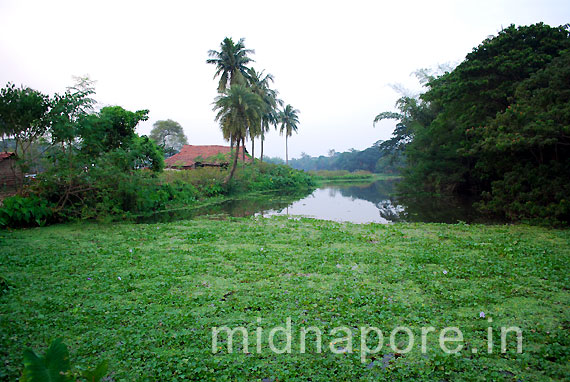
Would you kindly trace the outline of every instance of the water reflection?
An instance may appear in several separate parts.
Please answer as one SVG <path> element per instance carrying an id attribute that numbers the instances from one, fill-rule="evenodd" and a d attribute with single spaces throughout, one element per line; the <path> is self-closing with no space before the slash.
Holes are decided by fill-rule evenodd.
<path id="1" fill-rule="evenodd" d="M 329 184 L 313 191 L 293 195 L 273 194 L 263 196 L 233 199 L 197 208 L 162 212 L 140 219 L 143 222 L 166 221 L 191 218 L 202 215 L 242 217 L 255 215 L 260 216 L 287 215 L 303 216 L 327 220 L 360 223 L 374 222 L 383 224 L 400 221 L 419 222 L 436 222 L 455 223 L 459 221 L 472 222 L 486 221 L 472 208 L 473 200 L 446 198 L 429 195 L 398 196 L 396 188 L 397 180 L 383 180 L 370 183 L 354 184 L 356 183 Z"/>
<path id="2" fill-rule="evenodd" d="M 398 180 L 383 180 L 371 183 L 353 184 L 330 184 L 315 191 L 309 196 L 293 203 L 285 209 L 276 209 L 263 213 L 262 216 L 279 215 L 299 215 L 327 220 L 342 221 L 357 223 L 386 223 L 402 221 L 413 222 L 432 222 L 455 223 L 462 221 L 469 223 L 474 222 L 485 222 L 489 220 L 482 216 L 472 207 L 474 199 L 445 197 L 427 194 L 407 195 L 398 195 L 396 187 Z"/>
<path id="3" fill-rule="evenodd" d="M 332 187 L 324 187 L 316 190 L 310 195 L 300 200 L 294 202 L 285 209 L 275 209 L 258 213 L 260 216 L 284 215 L 295 215 L 334 221 L 346 221 L 356 223 L 362 223 L 375 222 L 384 224 L 391 222 L 381 215 L 376 205 L 371 201 L 355 196 L 349 195 L 342 188 Z"/>

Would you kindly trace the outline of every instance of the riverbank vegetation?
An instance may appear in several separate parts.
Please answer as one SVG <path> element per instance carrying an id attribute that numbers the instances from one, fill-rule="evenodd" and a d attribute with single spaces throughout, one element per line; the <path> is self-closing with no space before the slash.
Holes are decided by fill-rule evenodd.
<path id="1" fill-rule="evenodd" d="M 10 227 L 41 226 L 52 223 L 78 219 L 83 220 L 87 219 L 108 220 L 140 219 L 164 210 L 186 208 L 198 208 L 212 198 L 219 202 L 229 198 L 239 198 L 246 194 L 280 190 L 282 193 L 309 192 L 316 186 L 315 179 L 309 174 L 284 166 L 262 163 L 241 165 L 235 176 L 229 183 L 224 182 L 228 176 L 229 169 L 206 167 L 188 171 L 170 170 L 156 173 L 146 170 L 121 175 L 118 184 L 108 177 L 106 183 L 97 178 L 93 180 L 93 188 L 81 198 L 80 202 L 72 202 L 60 209 L 56 209 L 54 201 L 57 194 L 50 195 L 45 189 L 47 183 L 35 184 L 29 188 L 26 196 L 16 196 L 5 199 L 3 208 L 0 209 L 0 227 Z M 116 173 L 113 180 L 117 180 Z"/>
<path id="2" fill-rule="evenodd" d="M 511 26 L 484 41 L 471 52 L 459 66 L 442 74 L 432 74 L 425 70 L 418 73 L 427 90 L 419 97 L 402 97 L 397 104 L 398 112 L 385 112 L 378 115 L 375 122 L 385 119 L 397 119 L 398 123 L 392 138 L 380 146 L 390 152 L 400 152 L 405 156 L 407 165 L 404 174 L 403 190 L 409 192 L 420 190 L 438 193 L 470 195 L 479 197 L 478 208 L 512 221 L 527 220 L 567 225 L 570 221 L 570 85 L 570 26 L 551 27 L 541 24 L 519 27 Z"/>
<path id="3" fill-rule="evenodd" d="M 568 271 L 570 240 L 569 231 L 525 226 L 501 226 L 429 224 L 357 225 L 314 220 L 276 217 L 220 220 L 200 219 L 159 224 L 73 224 L 0 232 L 2 275 L 0 342 L 1 379 L 14 380 L 21 374 L 23 349 L 32 348 L 42 354 L 52 339 L 60 337 L 68 346 L 76 370 L 108 361 L 109 377 L 116 381 L 151 380 L 254 380 L 323 381 L 338 380 L 369 381 L 498 380 L 565 380 L 570 372 L 568 360 Z M 291 316 L 293 337 L 291 354 L 275 354 L 267 347 L 270 328 L 284 325 Z M 226 336 L 221 333 L 218 352 L 212 355 L 212 327 L 246 327 L 250 340 L 249 353 L 244 354 L 240 334 L 234 335 L 234 353 L 228 354 Z M 384 346 L 377 354 L 360 355 L 359 326 L 377 326 L 384 335 Z M 417 340 L 409 354 L 389 348 L 390 334 L 396 326 L 408 326 Z M 461 352 L 446 355 L 438 345 L 438 332 L 453 325 L 462 331 L 463 341 L 446 343 L 451 350 L 462 344 Z M 300 354 L 299 328 L 315 326 L 323 331 L 323 353 L 316 352 L 314 335 L 307 336 L 307 353 Z M 523 333 L 522 353 L 517 353 L 516 335 L 508 334 L 505 354 L 500 351 L 500 327 L 519 327 Z M 336 344 L 340 354 L 331 353 L 328 342 L 346 336 L 345 332 L 330 334 L 332 328 L 345 325 L 355 335 L 351 353 L 345 340 Z M 421 354 L 420 328 L 430 326 L 437 330 L 427 337 L 427 353 Z M 256 353 L 256 327 L 263 327 L 262 352 Z M 493 354 L 487 353 L 488 328 L 493 328 Z M 396 336 L 398 349 L 406 348 L 408 337 Z M 372 349 L 379 338 L 370 333 L 368 346 Z M 277 335 L 276 347 L 286 346 Z"/>
<path id="4" fill-rule="evenodd" d="M 268 131 L 270 125 L 280 128 L 286 139 L 297 130 L 299 111 L 288 105 L 281 111 L 277 108 L 284 103 L 276 97 L 278 92 L 268 87 L 272 77 L 247 66 L 253 60 L 247 56 L 254 52 L 244 48 L 243 39 L 236 43 L 228 37 L 222 42 L 220 52 L 210 51 L 208 63 L 216 65 L 220 95 L 214 100 L 214 108 L 223 136 L 234 147 L 230 169 L 195 169 L 189 174 L 171 172 L 164 174 L 164 155 L 171 155 L 187 143 L 182 127 L 172 120 L 158 121 L 154 124 L 150 139 L 134 132 L 138 123 L 148 119 L 148 110 L 128 111 L 119 106 L 96 107 L 93 82 L 88 78 L 81 78 L 63 94 L 47 95 L 33 89 L 8 83 L 0 92 L 0 134 L 5 152 L 9 149 L 18 155 L 10 160 L 13 174 L 18 174 L 17 195 L 3 201 L 3 206 L 0 210 L 0 227 L 40 225 L 77 219 L 114 219 L 151 214 L 162 209 L 185 206 L 209 197 L 235 195 L 245 192 L 276 190 L 307 190 L 314 186 L 314 182 L 309 175 L 287 167 L 254 162 L 250 165 L 237 166 L 240 145 Z"/>

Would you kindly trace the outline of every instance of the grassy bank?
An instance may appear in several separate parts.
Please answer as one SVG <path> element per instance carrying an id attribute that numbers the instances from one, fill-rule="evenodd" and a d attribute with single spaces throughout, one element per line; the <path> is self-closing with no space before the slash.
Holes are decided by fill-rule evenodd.
<path id="1" fill-rule="evenodd" d="M 0 274 L 7 284 L 0 298 L 0 372 L 3 380 L 15 380 L 21 371 L 22 352 L 27 346 L 43 351 L 51 338 L 63 337 L 78 368 L 108 359 L 113 381 L 241 380 L 248 381 L 467 380 L 564 380 L 568 375 L 570 304 L 569 279 L 570 231 L 523 226 L 484 226 L 429 224 L 359 225 L 281 218 L 250 218 L 219 221 L 202 219 L 161 224 L 75 224 L 0 232 Z M 211 327 L 246 327 L 250 336 L 249 354 L 228 352 L 223 334 L 216 355 L 211 352 Z M 292 322 L 292 354 L 275 354 L 269 350 L 269 330 L 277 325 L 285 326 L 288 316 Z M 375 326 L 383 332 L 385 346 L 376 354 L 360 355 L 360 326 Z M 445 355 L 437 343 L 442 328 L 452 326 L 461 329 L 463 349 L 456 354 Z M 389 348 L 390 333 L 398 326 L 408 326 L 417 340 L 409 354 Z M 500 327 L 519 326 L 523 334 L 523 353 L 517 354 L 514 334 L 509 334 L 506 353 L 500 353 Z M 307 335 L 307 353 L 300 354 L 300 329 L 314 326 L 323 330 L 323 352 L 315 352 L 315 335 Z M 329 348 L 330 340 L 348 335 L 344 332 L 330 334 L 331 328 L 345 326 L 354 333 L 351 353 L 347 341 L 332 346 L 345 354 L 334 354 Z M 427 354 L 420 353 L 420 327 L 435 327 L 436 331 L 427 336 Z M 493 354 L 487 354 L 487 328 L 492 327 L 494 335 Z M 261 353 L 257 354 L 255 332 L 259 325 L 263 329 Z M 407 336 L 396 336 L 393 343 L 400 349 L 407 347 Z M 234 350 L 242 349 L 239 335 L 235 335 Z M 368 346 L 373 349 L 375 338 L 371 333 Z M 277 336 L 277 348 L 286 346 Z M 458 343 L 448 342 L 448 347 L 454 349 Z"/>
<path id="2" fill-rule="evenodd" d="M 373 173 L 366 171 L 361 171 L 351 172 L 344 170 L 321 170 L 317 171 L 311 171 L 309 172 L 320 184 L 333 182 L 337 183 L 344 182 L 370 182 L 378 180 L 386 180 L 399 178 L 399 175 Z"/>

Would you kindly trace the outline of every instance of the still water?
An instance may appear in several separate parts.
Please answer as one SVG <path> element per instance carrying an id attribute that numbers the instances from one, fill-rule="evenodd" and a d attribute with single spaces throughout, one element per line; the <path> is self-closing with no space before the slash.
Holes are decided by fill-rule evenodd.
<path id="1" fill-rule="evenodd" d="M 393 205 L 389 199 L 383 200 L 378 203 L 354 195 L 349 192 L 347 187 L 334 187 L 330 186 L 317 189 L 309 195 L 300 200 L 294 202 L 285 208 L 266 211 L 261 211 L 256 214 L 261 216 L 284 215 L 299 216 L 343 222 L 343 221 L 355 223 L 369 223 L 373 222 L 386 224 L 391 222 L 405 209 L 399 205 Z"/>
<path id="2" fill-rule="evenodd" d="M 191 218 L 202 215 L 242 217 L 255 215 L 266 217 L 276 215 L 298 216 L 343 222 L 362 223 L 376 223 L 387 224 L 398 221 L 419 222 L 434 222 L 455 223 L 462 221 L 469 223 L 486 221 L 471 206 L 474 201 L 439 197 L 432 195 L 398 196 L 396 189 L 397 180 L 381 180 L 376 182 L 358 184 L 350 183 L 330 184 L 317 189 L 309 193 L 292 195 L 272 194 L 254 198 L 231 199 L 220 203 L 199 208 L 162 212 L 140 220 L 144 222 L 166 221 Z"/>

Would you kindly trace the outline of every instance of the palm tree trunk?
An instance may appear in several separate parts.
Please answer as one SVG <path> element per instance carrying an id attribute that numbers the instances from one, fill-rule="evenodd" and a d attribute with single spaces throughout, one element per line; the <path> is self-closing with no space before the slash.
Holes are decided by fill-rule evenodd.
<path id="1" fill-rule="evenodd" d="M 245 164 L 245 138 L 246 137 L 242 138 L 242 150 L 243 148 L 242 155 L 242 166 L 246 165 Z"/>
<path id="2" fill-rule="evenodd" d="M 286 134 L 286 165 L 288 165 L 288 137 Z"/>
<path id="3" fill-rule="evenodd" d="M 239 145 L 239 140 L 238 138 L 236 145 L 237 148 L 234 157 L 234 159 L 231 171 L 227 178 L 225 179 L 224 184 L 228 184 L 229 182 L 232 178 L 235 172 L 237 165 L 238 158 L 239 154 L 239 150 L 240 144 Z"/>
<path id="4" fill-rule="evenodd" d="M 264 133 L 262 128 L 261 137 L 261 147 L 260 152 L 261 150 L 260 157 L 260 162 L 263 163 L 263 154 L 264 138 Z"/>
<path id="5" fill-rule="evenodd" d="M 255 160 L 254 149 L 254 145 L 255 139 L 256 138 L 252 137 L 252 152 L 251 154 L 252 158 L 252 162 L 253 164 Z"/>

